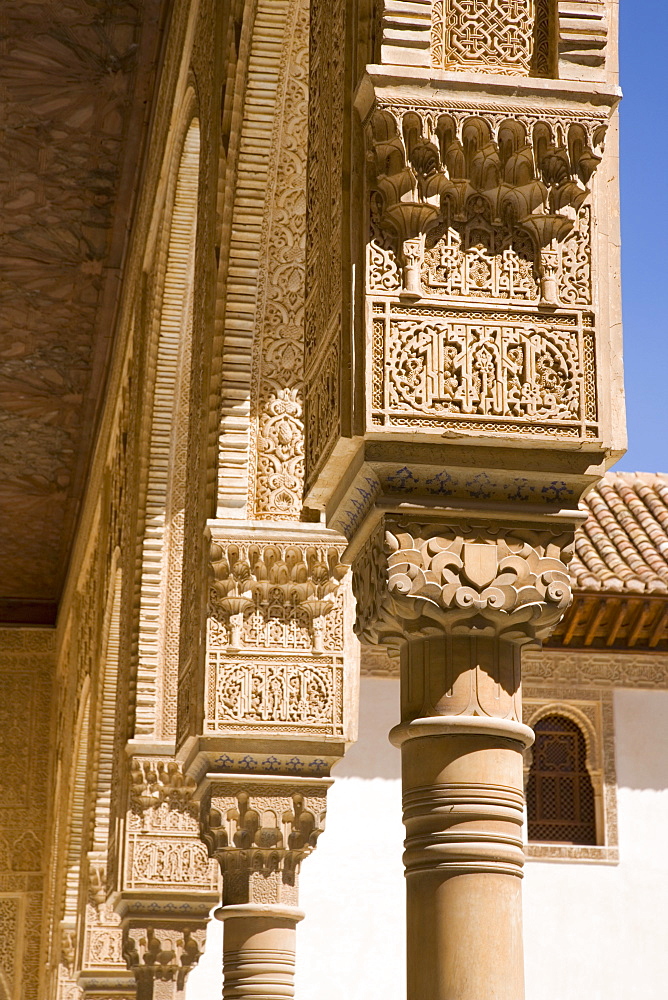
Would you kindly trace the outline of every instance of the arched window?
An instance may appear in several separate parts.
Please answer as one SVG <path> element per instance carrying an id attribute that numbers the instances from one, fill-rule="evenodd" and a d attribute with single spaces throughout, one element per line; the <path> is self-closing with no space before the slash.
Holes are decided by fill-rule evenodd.
<path id="1" fill-rule="evenodd" d="M 550 714 L 538 720 L 534 726 L 536 737 L 527 788 L 528 835 L 530 841 L 552 842 L 585 845 L 597 844 L 595 798 L 593 786 L 586 764 L 586 743 L 582 732 L 577 724 L 565 716 Z"/>

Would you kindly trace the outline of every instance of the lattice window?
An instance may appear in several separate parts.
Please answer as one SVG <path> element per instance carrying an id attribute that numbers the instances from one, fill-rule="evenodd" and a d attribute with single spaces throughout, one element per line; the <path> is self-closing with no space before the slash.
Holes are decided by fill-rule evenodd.
<path id="1" fill-rule="evenodd" d="M 557 75 L 557 0 L 432 0 L 432 15 L 431 58 L 433 66 L 451 71 L 470 70 L 481 73 L 514 74 L 528 76 L 553 77 Z"/>
<path id="2" fill-rule="evenodd" d="M 537 721 L 534 727 L 536 735 L 527 789 L 528 833 L 530 841 L 542 841 L 584 845 L 597 843 L 595 798 L 593 786 L 586 764 L 586 746 L 583 734 L 576 722 L 553 713 Z"/>

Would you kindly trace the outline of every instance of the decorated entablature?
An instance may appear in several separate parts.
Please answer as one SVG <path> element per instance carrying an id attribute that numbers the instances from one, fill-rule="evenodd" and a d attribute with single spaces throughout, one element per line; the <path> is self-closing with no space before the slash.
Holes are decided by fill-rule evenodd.
<path id="1" fill-rule="evenodd" d="M 325 510 L 328 524 L 352 539 L 371 510 L 411 503 L 479 511 L 493 506 L 551 516 L 577 510 L 578 501 L 623 447 L 619 387 L 619 311 L 616 291 L 617 243 L 609 225 L 606 187 L 615 170 L 616 89 L 599 84 L 564 85 L 547 99 L 532 79 L 485 83 L 469 75 L 457 85 L 410 70 L 403 79 L 386 67 L 370 66 L 356 93 L 363 161 L 355 210 L 369 218 L 366 236 L 347 250 L 365 275 L 349 312 L 342 308 L 339 328 L 324 322 L 307 370 L 306 503 Z M 313 265 L 310 316 L 315 331 L 319 274 Z M 313 235 L 314 260 L 324 250 Z"/>

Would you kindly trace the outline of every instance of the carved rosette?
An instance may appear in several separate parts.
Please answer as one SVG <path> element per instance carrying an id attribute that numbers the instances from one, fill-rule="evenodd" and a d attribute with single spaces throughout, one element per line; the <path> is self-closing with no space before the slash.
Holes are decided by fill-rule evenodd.
<path id="1" fill-rule="evenodd" d="M 326 793 L 331 781 L 293 778 L 243 777 L 224 779 L 210 774 L 208 788 L 202 801 L 200 833 L 210 855 L 219 862 L 223 878 L 223 905 L 250 903 L 296 905 L 298 898 L 298 876 L 302 860 L 313 851 L 324 828 Z"/>
<path id="2" fill-rule="evenodd" d="M 425 638 L 436 634 L 494 636 L 521 645 L 547 637 L 569 606 L 572 596 L 567 563 L 572 553 L 573 535 L 572 527 L 525 529 L 474 522 L 455 524 L 389 516 L 365 544 L 354 565 L 353 585 L 358 604 L 357 633 L 363 641 L 385 644 L 396 649 L 410 638 Z"/>

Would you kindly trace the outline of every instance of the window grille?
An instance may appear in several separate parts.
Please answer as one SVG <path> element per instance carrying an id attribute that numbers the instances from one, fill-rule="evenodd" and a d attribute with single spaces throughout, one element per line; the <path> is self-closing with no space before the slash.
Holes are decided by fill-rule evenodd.
<path id="1" fill-rule="evenodd" d="M 527 788 L 528 840 L 593 845 L 597 844 L 595 801 L 593 786 L 586 765 L 586 746 L 583 734 L 577 724 L 565 717 L 554 714 L 540 719 L 534 726 L 536 737 Z"/>

